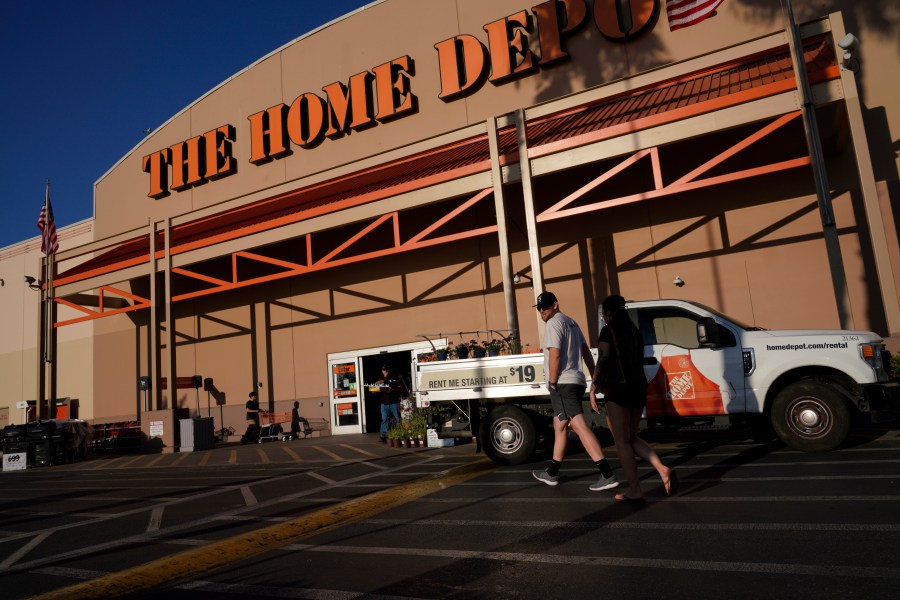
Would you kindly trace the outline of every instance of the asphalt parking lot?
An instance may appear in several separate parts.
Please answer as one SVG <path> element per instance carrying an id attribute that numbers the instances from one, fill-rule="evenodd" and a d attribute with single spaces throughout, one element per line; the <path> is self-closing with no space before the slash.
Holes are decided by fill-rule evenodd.
<path id="1" fill-rule="evenodd" d="M 0 582 L 5 597 L 143 597 L 438 598 L 545 598 L 564 589 L 570 597 L 748 598 L 753 597 L 894 598 L 900 587 L 900 430 L 863 431 L 842 448 L 826 454 L 797 453 L 776 442 L 701 435 L 653 441 L 663 457 L 678 469 L 683 488 L 676 497 L 666 498 L 657 477 L 642 467 L 648 504 L 639 508 L 614 504 L 611 492 L 588 492 L 595 475 L 589 459 L 577 450 L 565 461 L 560 486 L 547 487 L 531 479 L 530 471 L 544 462 L 500 468 L 475 454 L 473 445 L 436 449 L 398 450 L 379 444 L 375 436 L 348 436 L 217 448 L 197 453 L 105 457 L 74 464 L 5 475 L 0 493 Z M 615 468 L 615 452 L 605 447 Z"/>

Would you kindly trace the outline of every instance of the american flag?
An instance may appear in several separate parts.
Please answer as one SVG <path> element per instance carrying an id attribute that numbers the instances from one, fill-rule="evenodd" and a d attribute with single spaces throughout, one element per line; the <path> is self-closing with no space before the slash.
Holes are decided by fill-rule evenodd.
<path id="1" fill-rule="evenodd" d="M 42 208 L 37 224 L 42 233 L 42 239 L 41 250 L 48 256 L 55 253 L 59 247 L 56 227 L 50 202 L 49 187 L 48 183 L 44 205 Z"/>
<path id="2" fill-rule="evenodd" d="M 710 17 L 723 0 L 666 0 L 666 10 L 670 31 L 674 31 L 678 29 L 694 25 Z"/>

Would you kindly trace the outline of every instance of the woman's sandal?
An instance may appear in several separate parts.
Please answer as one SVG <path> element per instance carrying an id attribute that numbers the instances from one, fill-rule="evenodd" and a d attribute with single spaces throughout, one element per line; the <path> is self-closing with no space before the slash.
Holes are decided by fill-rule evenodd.
<path id="1" fill-rule="evenodd" d="M 619 503 L 626 504 L 640 505 L 645 503 L 646 501 L 644 497 L 634 498 L 628 496 L 624 494 L 616 494 L 614 497 L 615 502 Z"/>
<path id="2" fill-rule="evenodd" d="M 668 497 L 669 496 L 673 496 L 677 491 L 679 484 L 676 471 L 672 468 L 669 473 L 668 479 L 664 480 L 663 483 Z"/>

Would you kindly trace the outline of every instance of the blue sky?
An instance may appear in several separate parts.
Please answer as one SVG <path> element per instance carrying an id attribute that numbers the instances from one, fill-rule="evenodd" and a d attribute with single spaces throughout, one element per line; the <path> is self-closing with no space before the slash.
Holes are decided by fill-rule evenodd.
<path id="1" fill-rule="evenodd" d="M 58 227 L 93 217 L 93 183 L 142 139 L 146 128 L 156 128 L 204 93 L 263 56 L 315 28 L 370 2 L 363 0 L 153 0 L 65 0 L 1 0 L 0 5 L 0 66 L 4 83 L 0 95 L 0 112 L 4 117 L 0 138 L 0 207 L 0 249 L 39 235 L 36 223 L 44 197 L 46 181 L 51 180 L 51 198 Z"/>

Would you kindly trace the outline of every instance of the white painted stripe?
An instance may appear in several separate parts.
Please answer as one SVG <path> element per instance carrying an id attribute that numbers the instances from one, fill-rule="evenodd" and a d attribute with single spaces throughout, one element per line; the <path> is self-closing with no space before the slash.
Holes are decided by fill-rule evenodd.
<path id="1" fill-rule="evenodd" d="M 238 595 L 250 598 L 266 597 L 281 598 L 293 598 L 313 600 L 356 600 L 364 597 L 369 600 L 422 600 L 409 596 L 393 596 L 381 594 L 375 594 L 326 589 L 317 589 L 293 587 L 279 587 L 239 584 L 227 584 L 202 580 L 197 580 L 175 586 L 176 589 L 214 593 Z M 108 572 L 60 567 L 46 567 L 37 569 L 31 573 L 56 577 L 64 577 L 80 580 L 89 580 L 96 579 L 108 574 Z M 200 542 L 201 545 L 209 543 L 205 540 Z"/>
<path id="2" fill-rule="evenodd" d="M 50 533 L 46 532 L 36 536 L 23 546 L 4 560 L 0 565 L 0 569 L 5 569 L 14 564 L 21 558 L 44 541 L 50 536 Z"/>
<path id="3" fill-rule="evenodd" d="M 373 461 L 362 460 L 357 463 L 378 470 L 387 471 L 390 467 L 383 465 Z"/>
<path id="4" fill-rule="evenodd" d="M 334 484 L 338 482 L 325 476 L 315 471 L 307 471 L 306 474 L 325 483 L 330 484 Z"/>
<path id="5" fill-rule="evenodd" d="M 648 503 L 658 502 L 669 503 L 744 502 L 749 503 L 762 502 L 766 503 L 773 502 L 783 503 L 788 502 L 888 502 L 897 503 L 900 499 L 899 495 L 883 495 L 861 496 L 856 495 L 838 496 L 707 496 L 644 497 Z M 530 503 L 584 503 L 599 504 L 605 496 L 595 494 L 589 497 L 566 498 L 558 496 L 552 497 L 524 497 L 478 498 L 459 497 L 451 498 L 443 497 L 439 498 L 425 497 L 417 499 L 416 503 Z M 610 495 L 609 504 L 614 504 Z"/>
<path id="6" fill-rule="evenodd" d="M 240 489 L 242 495 L 246 506 L 253 506 L 258 504 L 258 502 L 250 487 L 246 486 L 242 486 Z"/>
<path id="7" fill-rule="evenodd" d="M 447 558 L 457 560 L 491 560 L 512 563 L 527 563 L 616 567 L 652 568 L 687 571 L 754 573 L 834 577 L 900 579 L 900 568 L 869 567 L 852 565 L 814 565 L 755 562 L 698 561 L 607 556 L 580 556 L 538 553 L 448 550 L 421 548 L 359 547 L 358 546 L 293 544 L 285 548 L 313 552 L 322 552 L 343 554 L 386 555 Z"/>
<path id="8" fill-rule="evenodd" d="M 270 499 L 254 507 L 240 507 L 215 515 L 204 517 L 178 525 L 172 525 L 152 534 L 143 533 L 63 552 L 16 565 L 7 570 L 0 568 L 0 575 L 4 572 L 19 572 L 40 567 L 54 563 L 143 542 L 147 540 L 158 540 L 163 535 L 171 536 L 180 531 L 196 528 L 208 523 L 212 523 L 222 517 L 264 507 L 299 501 L 332 488 L 339 488 L 345 485 L 363 481 L 384 474 L 380 473 L 370 473 L 345 480 L 340 485 L 336 482 Z M 164 504 L 173 505 L 197 500 L 209 496 L 234 490 L 235 486 L 224 486 Z M 48 534 L 57 531 L 99 523 L 109 520 L 104 518 L 91 522 L 81 521 L 48 528 L 42 531 Z M 31 537 L 32 533 L 10 535 L 0 539 L 0 543 Z M 135 509 L 127 510 L 115 516 L 119 517 L 146 512 L 147 508 L 142 507 Z M 269 484 L 298 476 L 297 471 L 283 476 L 269 479 Z M 423 456 L 413 467 L 432 463 L 437 457 Z M 322 502 L 322 497 L 309 501 Z M 397 466 L 395 470 L 402 470 L 406 466 Z M 345 501 L 346 497 L 338 500 Z"/>
<path id="9" fill-rule="evenodd" d="M 593 530 L 597 529 L 703 531 L 768 531 L 791 532 L 859 532 L 892 533 L 900 531 L 900 524 L 889 524 L 805 523 L 675 523 L 608 521 L 508 521 L 486 520 L 423 519 L 412 521 L 405 519 L 376 519 L 359 521 L 363 523 L 384 526 L 418 526 L 481 527 L 492 526 L 510 528 L 580 529 Z"/>
<path id="10" fill-rule="evenodd" d="M 832 475 L 812 476 L 732 477 L 710 477 L 702 478 L 681 476 L 680 482 L 683 487 L 693 484 L 724 482 L 735 483 L 744 482 L 787 481 L 810 481 L 817 480 L 832 481 L 855 480 L 876 480 L 881 479 L 900 480 L 900 474 L 879 474 L 875 475 Z M 466 482 L 458 485 L 467 486 L 506 486 L 533 485 L 536 480 L 523 478 L 521 480 L 480 482 Z M 588 475 L 596 476 L 596 470 L 588 471 L 577 471 L 570 470 L 561 472 L 561 483 L 577 484 L 580 479 Z M 655 483 L 652 479 L 642 481 L 649 486 Z M 658 479 L 655 484 L 662 485 Z M 406 475 L 405 472 L 394 475 Z"/>
<path id="11" fill-rule="evenodd" d="M 146 532 L 154 532 L 160 529 L 162 519 L 164 511 L 164 507 L 155 507 L 151 512 L 150 520 Z"/>

